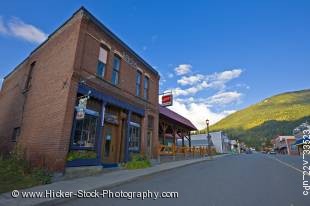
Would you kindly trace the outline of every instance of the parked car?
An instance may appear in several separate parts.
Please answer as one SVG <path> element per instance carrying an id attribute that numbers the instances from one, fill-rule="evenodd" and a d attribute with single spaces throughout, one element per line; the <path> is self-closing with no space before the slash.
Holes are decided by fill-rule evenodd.
<path id="1" fill-rule="evenodd" d="M 268 153 L 271 154 L 275 155 L 277 153 L 273 150 L 272 150 Z"/>

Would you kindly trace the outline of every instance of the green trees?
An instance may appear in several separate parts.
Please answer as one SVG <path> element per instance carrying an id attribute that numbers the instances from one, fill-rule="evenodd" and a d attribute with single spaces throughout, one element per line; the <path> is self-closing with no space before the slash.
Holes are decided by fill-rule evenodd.
<path id="1" fill-rule="evenodd" d="M 221 130 L 226 132 L 232 139 L 238 138 L 247 144 L 256 147 L 260 147 L 264 143 L 269 143 L 266 141 L 278 135 L 292 135 L 292 130 L 303 122 L 308 121 L 310 122 L 310 89 L 308 90 L 304 90 L 280 94 L 266 99 L 260 102 L 230 115 L 209 128 L 212 131 L 217 131 Z M 206 132 L 203 130 L 199 132 Z"/>

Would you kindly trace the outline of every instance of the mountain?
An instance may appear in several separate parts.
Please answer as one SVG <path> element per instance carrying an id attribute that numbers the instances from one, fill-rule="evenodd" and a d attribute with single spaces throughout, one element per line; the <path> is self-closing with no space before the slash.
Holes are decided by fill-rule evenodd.
<path id="1" fill-rule="evenodd" d="M 258 103 L 236 112 L 228 116 L 210 127 L 210 131 L 217 131 L 221 130 L 226 132 L 232 139 L 239 139 L 252 146 L 259 147 L 264 144 L 270 144 L 270 139 L 277 135 L 292 135 L 292 130 L 302 123 L 306 121 L 310 122 L 310 89 L 304 90 L 284 93 L 270 97 Z M 205 132 L 205 130 L 200 132 Z"/>

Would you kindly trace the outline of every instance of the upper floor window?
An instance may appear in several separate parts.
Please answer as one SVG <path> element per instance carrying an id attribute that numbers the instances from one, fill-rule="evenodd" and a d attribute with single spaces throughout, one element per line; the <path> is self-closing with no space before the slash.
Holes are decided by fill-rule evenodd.
<path id="1" fill-rule="evenodd" d="M 149 77 L 145 76 L 144 79 L 144 99 L 148 100 L 149 96 Z"/>
<path id="2" fill-rule="evenodd" d="M 119 78 L 120 64 L 121 60 L 119 56 L 115 55 L 113 61 L 113 65 L 112 78 L 112 82 L 115 86 L 116 85 L 119 83 Z"/>
<path id="3" fill-rule="evenodd" d="M 136 76 L 136 96 L 140 96 L 141 94 L 141 79 L 142 73 L 139 71 L 137 71 Z"/>
<path id="4" fill-rule="evenodd" d="M 97 68 L 97 75 L 102 78 L 104 77 L 105 71 L 107 60 L 108 51 L 105 49 L 101 47 L 100 48 L 98 61 Z"/>

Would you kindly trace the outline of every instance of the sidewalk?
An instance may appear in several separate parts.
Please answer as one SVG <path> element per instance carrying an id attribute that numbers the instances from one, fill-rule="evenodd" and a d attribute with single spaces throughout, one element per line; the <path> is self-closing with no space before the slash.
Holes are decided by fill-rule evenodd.
<path id="1" fill-rule="evenodd" d="M 132 170 L 121 170 L 109 173 L 104 173 L 99 175 L 80 178 L 56 182 L 51 184 L 38 186 L 32 188 L 20 190 L 19 192 L 42 192 L 47 190 L 67 192 L 77 193 L 78 190 L 90 191 L 106 189 L 112 188 L 114 186 L 123 184 L 134 180 L 140 177 L 149 175 L 177 168 L 204 161 L 209 160 L 208 156 L 203 158 L 195 159 L 178 161 L 160 164 L 149 168 L 144 169 Z M 23 206 L 34 205 L 51 205 L 70 200 L 67 198 L 23 198 L 19 197 L 14 199 L 11 195 L 11 191 L 0 195 L 0 206 L 15 206 L 19 205 Z M 214 155 L 213 160 L 220 157 L 227 156 L 227 154 L 215 156 Z"/>

